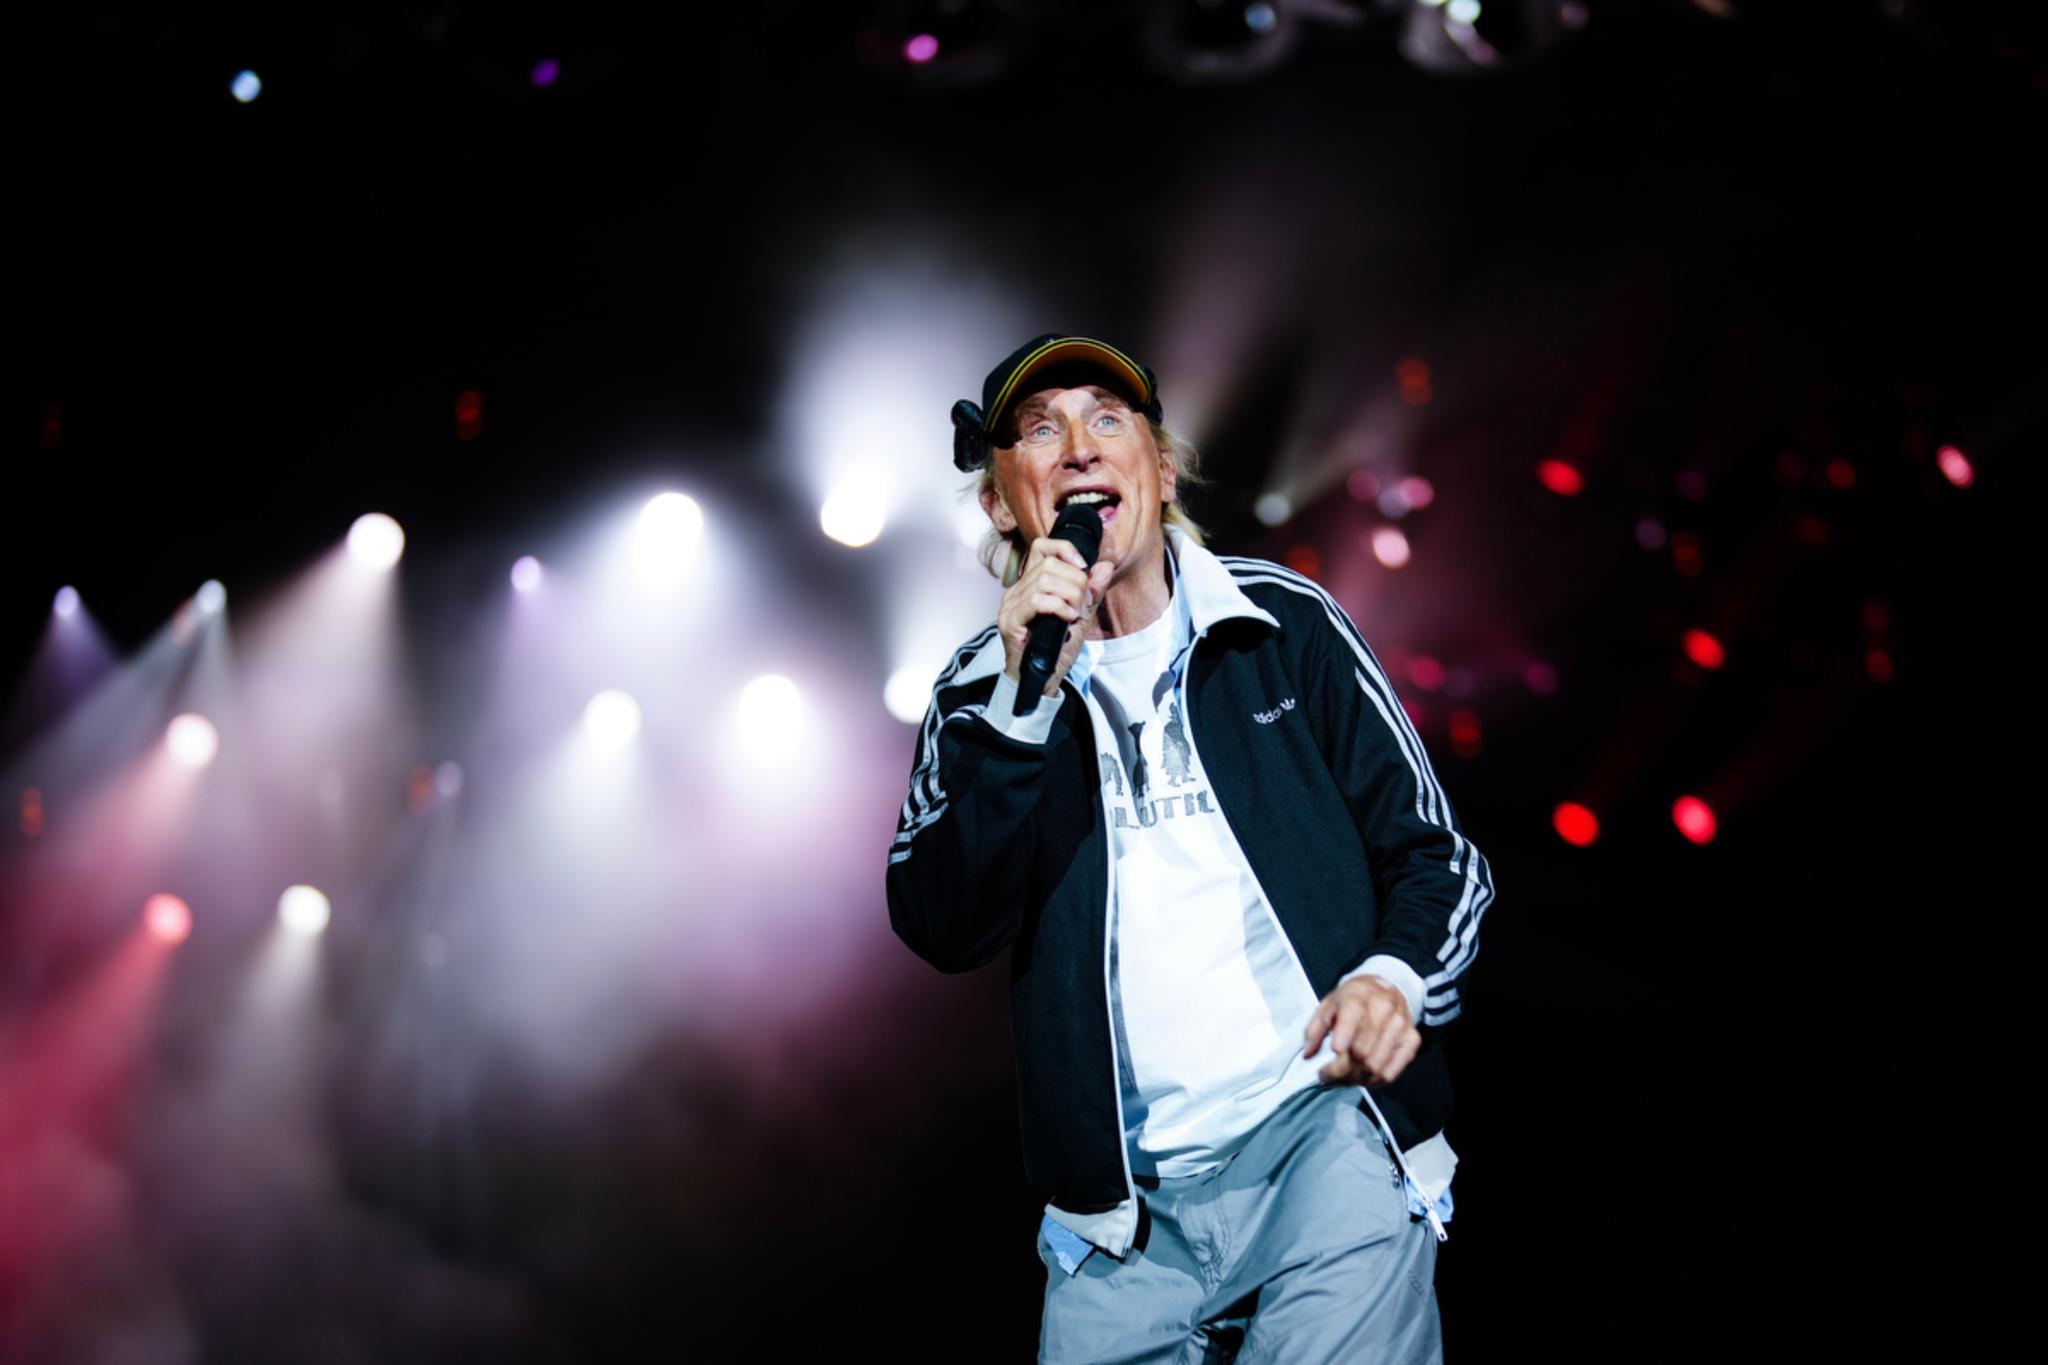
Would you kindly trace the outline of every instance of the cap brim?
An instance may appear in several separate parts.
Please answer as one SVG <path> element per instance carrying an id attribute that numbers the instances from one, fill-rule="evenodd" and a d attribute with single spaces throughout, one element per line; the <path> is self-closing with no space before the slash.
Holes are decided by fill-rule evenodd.
<path id="1" fill-rule="evenodd" d="M 1012 372 L 988 409 L 986 424 L 992 437 L 1001 432 L 1014 402 L 1039 388 L 1030 381 L 1055 369 L 1075 369 L 1098 373 L 1138 408 L 1150 407 L 1154 395 L 1138 363 L 1113 346 L 1088 338 L 1066 337 L 1049 342 L 1025 357 Z"/>

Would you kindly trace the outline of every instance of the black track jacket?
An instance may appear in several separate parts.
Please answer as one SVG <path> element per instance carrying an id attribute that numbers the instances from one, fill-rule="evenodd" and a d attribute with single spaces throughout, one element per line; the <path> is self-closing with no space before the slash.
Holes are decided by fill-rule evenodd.
<path id="1" fill-rule="evenodd" d="M 1166 528 L 1198 637 L 1186 666 L 1187 727 L 1225 816 L 1319 1000 L 1372 953 L 1390 953 L 1412 966 L 1426 985 L 1419 1054 L 1394 1082 L 1370 1091 L 1404 1150 L 1442 1130 L 1453 1098 L 1439 1039 L 1462 1008 L 1460 985 L 1477 954 L 1479 923 L 1494 894 L 1490 866 L 1464 834 L 1385 672 L 1341 606 L 1312 580 L 1267 560 L 1214 556 L 1171 525 Z M 1127 1168 L 1108 988 L 1110 842 L 1089 702 L 1069 679 L 1045 744 L 1011 739 L 982 717 L 1005 660 L 993 623 L 958 647 L 935 683 L 885 876 L 892 927 L 911 949 L 944 972 L 970 971 L 1010 948 L 1010 995 L 1026 1178 L 1063 1209 L 1103 1212 L 1137 1196 Z"/>

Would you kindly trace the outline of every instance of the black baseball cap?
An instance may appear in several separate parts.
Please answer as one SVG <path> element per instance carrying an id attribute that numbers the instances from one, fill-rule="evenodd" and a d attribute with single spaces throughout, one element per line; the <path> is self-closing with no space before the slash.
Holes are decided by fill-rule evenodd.
<path id="1" fill-rule="evenodd" d="M 955 465 L 963 471 L 977 470 L 987 462 L 991 445 L 1006 444 L 1004 426 L 1017 400 L 1046 387 L 1073 387 L 1095 382 L 1119 394 L 1136 410 L 1156 422 L 1162 417 L 1153 371 L 1118 348 L 1098 339 L 1048 332 L 1022 345 L 987 374 L 979 407 L 969 400 L 958 400 L 953 409 Z"/>

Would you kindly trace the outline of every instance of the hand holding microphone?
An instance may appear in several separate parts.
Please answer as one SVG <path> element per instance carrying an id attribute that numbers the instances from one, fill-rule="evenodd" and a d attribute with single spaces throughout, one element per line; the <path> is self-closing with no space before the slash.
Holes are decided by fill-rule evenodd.
<path id="1" fill-rule="evenodd" d="M 1091 618 L 1116 568 L 1114 560 L 1096 561 L 1102 530 L 1098 507 L 1081 502 L 1062 509 L 1050 535 L 1032 542 L 1019 578 L 1006 593 L 997 617 L 1006 652 L 1006 670 L 1018 683 L 1016 714 L 1025 716 L 1035 709 L 1040 696 L 1053 694 L 1078 654 L 1087 621 Z"/>

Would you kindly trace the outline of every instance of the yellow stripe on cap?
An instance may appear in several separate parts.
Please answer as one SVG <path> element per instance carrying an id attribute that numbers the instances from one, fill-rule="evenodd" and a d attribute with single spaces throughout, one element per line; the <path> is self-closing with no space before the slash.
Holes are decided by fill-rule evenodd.
<path id="1" fill-rule="evenodd" d="M 1083 354 L 1105 362 L 1109 368 L 1120 371 L 1127 377 L 1130 389 L 1139 396 L 1139 406 L 1150 405 L 1154 396 L 1137 363 L 1115 347 L 1094 339 L 1077 337 L 1064 337 L 1047 343 L 1026 357 L 1013 372 L 997 395 L 985 420 L 991 435 L 997 430 L 1006 407 L 1026 379 L 1064 360 Z"/>

